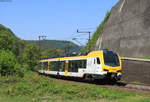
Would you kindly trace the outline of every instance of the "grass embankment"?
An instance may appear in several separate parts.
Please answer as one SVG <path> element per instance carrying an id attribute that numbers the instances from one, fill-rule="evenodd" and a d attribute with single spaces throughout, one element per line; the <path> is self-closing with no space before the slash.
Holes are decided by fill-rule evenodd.
<path id="1" fill-rule="evenodd" d="M 73 83 L 61 82 L 56 81 L 53 79 L 48 77 L 42 76 L 40 76 L 35 73 L 30 72 L 25 75 L 24 78 L 10 77 L 1 77 L 0 80 L 0 102 L 150 102 L 150 95 L 146 95 L 134 93 L 123 91 L 119 91 L 111 89 L 103 88 L 100 87 L 95 85 L 77 84 Z"/>

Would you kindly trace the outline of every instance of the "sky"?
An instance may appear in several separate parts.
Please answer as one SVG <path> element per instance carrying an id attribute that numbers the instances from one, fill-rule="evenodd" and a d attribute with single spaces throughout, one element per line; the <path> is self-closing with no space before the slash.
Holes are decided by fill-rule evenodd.
<path id="1" fill-rule="evenodd" d="M 85 44 L 87 40 L 88 36 L 88 34 L 81 34 L 77 33 L 77 28 L 81 31 L 90 31 L 93 33 L 104 18 L 106 14 L 118 1 L 119 0 L 5 0 L 11 2 L 1 2 L 3 0 L 0 0 L 0 24 L 2 24 L 7 27 L 11 29 L 15 34 L 17 36 L 22 39 L 27 40 L 38 40 L 38 36 L 44 35 L 47 36 L 47 39 L 52 40 L 72 40 L 72 38 L 78 38 L 78 42 Z"/>

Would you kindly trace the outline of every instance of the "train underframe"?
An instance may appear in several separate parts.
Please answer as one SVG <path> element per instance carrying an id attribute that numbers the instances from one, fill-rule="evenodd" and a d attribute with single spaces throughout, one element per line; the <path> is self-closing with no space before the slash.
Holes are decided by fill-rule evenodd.
<path id="1" fill-rule="evenodd" d="M 103 75 L 97 74 L 85 74 L 83 78 L 86 80 L 91 80 L 92 81 L 97 80 L 110 81 L 114 81 L 115 82 L 121 80 L 121 76 L 122 78 L 121 74 L 115 73 L 108 73 Z"/>
<path id="2" fill-rule="evenodd" d="M 89 73 L 85 73 L 82 78 L 80 75 L 80 77 L 78 76 L 66 76 L 58 74 L 52 74 L 48 73 L 45 71 L 39 71 L 39 73 L 44 75 L 55 76 L 59 78 L 63 78 L 62 77 L 67 79 L 68 78 L 75 79 L 79 79 L 77 78 L 82 79 L 86 81 L 92 81 L 107 82 L 116 82 L 120 80 L 121 78 L 121 74 L 117 73 L 112 73 L 108 72 L 105 74 L 94 74 L 90 73 L 89 75 Z"/>

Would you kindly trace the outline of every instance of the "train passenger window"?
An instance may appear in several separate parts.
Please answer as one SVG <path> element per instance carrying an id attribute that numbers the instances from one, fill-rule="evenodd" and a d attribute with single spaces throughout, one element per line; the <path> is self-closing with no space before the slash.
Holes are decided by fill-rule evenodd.
<path id="1" fill-rule="evenodd" d="M 76 60 L 72 61 L 69 61 L 69 67 L 68 71 L 71 72 L 78 72 L 78 69 L 81 68 L 86 68 L 86 60 Z"/>
<path id="2" fill-rule="evenodd" d="M 78 63 L 77 62 L 79 61 L 69 61 L 69 65 L 68 72 L 78 72 Z"/>
<path id="3" fill-rule="evenodd" d="M 73 70 L 73 61 L 69 61 L 68 70 L 68 72 L 72 72 Z"/>
<path id="4" fill-rule="evenodd" d="M 56 71 L 56 67 L 57 63 L 55 62 L 51 62 L 51 69 L 52 71 Z"/>
<path id="5" fill-rule="evenodd" d="M 41 62 L 38 63 L 38 68 L 42 70 L 43 68 L 43 63 Z"/>
<path id="6" fill-rule="evenodd" d="M 86 60 L 80 60 L 80 65 L 79 63 L 80 67 L 78 68 L 86 68 Z"/>
<path id="7" fill-rule="evenodd" d="M 51 70 L 54 71 L 59 71 L 60 67 L 60 62 L 56 61 L 52 61 L 54 62 L 51 62 Z"/>
<path id="8" fill-rule="evenodd" d="M 65 62 L 63 61 L 60 62 L 60 67 L 59 71 L 61 72 L 65 71 Z"/>
<path id="9" fill-rule="evenodd" d="M 97 64 L 100 64 L 100 60 L 101 59 L 97 58 Z"/>
<path id="10" fill-rule="evenodd" d="M 48 62 L 43 62 L 43 69 L 46 70 L 48 69 Z"/>

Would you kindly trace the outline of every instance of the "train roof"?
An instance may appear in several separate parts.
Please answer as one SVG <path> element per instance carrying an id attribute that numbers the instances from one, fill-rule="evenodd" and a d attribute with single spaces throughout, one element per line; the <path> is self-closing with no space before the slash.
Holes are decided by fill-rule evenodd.
<path id="1" fill-rule="evenodd" d="M 40 62 L 54 61 L 60 61 L 69 60 L 73 60 L 86 59 L 90 57 L 95 57 L 102 56 L 104 50 L 100 50 L 98 51 L 93 51 L 87 54 L 88 55 L 80 56 L 75 56 L 63 57 L 51 58 L 41 59 Z"/>

